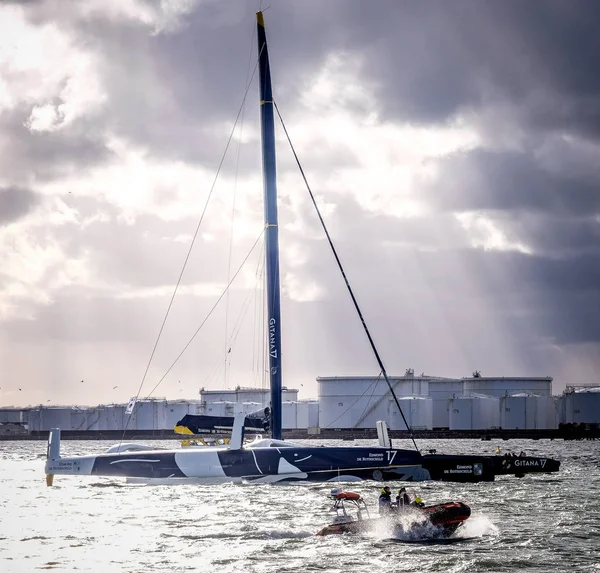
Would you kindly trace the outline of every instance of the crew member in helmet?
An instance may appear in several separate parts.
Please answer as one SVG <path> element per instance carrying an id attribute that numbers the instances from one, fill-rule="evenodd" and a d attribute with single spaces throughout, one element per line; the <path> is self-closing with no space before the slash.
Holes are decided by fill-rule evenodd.
<path id="1" fill-rule="evenodd" d="M 414 500 L 413 503 L 414 506 L 419 507 L 424 507 L 425 504 L 424 503 L 422 499 L 419 495 L 417 495 Z"/>
<path id="2" fill-rule="evenodd" d="M 379 514 L 389 514 L 391 510 L 391 490 L 389 486 L 382 487 L 381 493 L 379 497 Z"/>
<path id="3" fill-rule="evenodd" d="M 406 487 L 403 487 L 398 490 L 398 494 L 396 498 L 396 505 L 399 511 L 406 507 L 410 505 L 410 498 L 406 491 Z"/>

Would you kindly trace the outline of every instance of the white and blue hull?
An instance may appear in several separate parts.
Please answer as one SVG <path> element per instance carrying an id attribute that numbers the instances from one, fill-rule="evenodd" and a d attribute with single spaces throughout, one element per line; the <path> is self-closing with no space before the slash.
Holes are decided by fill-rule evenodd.
<path id="1" fill-rule="evenodd" d="M 180 450 L 152 450 L 49 459 L 46 464 L 46 475 L 90 475 L 178 481 L 179 479 L 190 478 L 213 483 L 226 482 L 253 482 L 257 483 L 346 481 L 369 480 L 402 480 L 429 479 L 428 472 L 422 469 L 420 454 L 410 450 L 388 449 L 377 447 L 355 448 L 289 446 L 284 447 L 250 447 L 234 450 L 223 447 L 184 448 Z"/>

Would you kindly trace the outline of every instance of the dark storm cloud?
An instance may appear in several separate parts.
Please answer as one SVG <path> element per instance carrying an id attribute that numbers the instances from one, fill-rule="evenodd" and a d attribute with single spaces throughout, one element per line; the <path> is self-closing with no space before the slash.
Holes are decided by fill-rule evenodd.
<path id="1" fill-rule="evenodd" d="M 547 256 L 559 256 L 563 258 L 570 256 L 588 255 L 600 249 L 600 222 L 599 215 L 566 216 L 562 217 L 540 213 L 513 213 L 509 212 L 498 219 L 503 230 L 512 238 L 517 239 L 537 253 Z"/>
<path id="2" fill-rule="evenodd" d="M 540 211 L 562 216 L 587 215 L 600 212 L 600 177 L 578 172 L 552 172 L 540 165 L 533 154 L 514 152 L 494 152 L 479 150 L 451 155 L 437 162 L 441 172 L 434 190 L 430 191 L 432 202 L 452 211 L 480 210 L 517 211 Z"/>
<path id="3" fill-rule="evenodd" d="M 513 121 L 526 121 L 533 129 L 553 128 L 590 134 L 597 123 L 598 78 L 595 55 L 600 52 L 600 41 L 594 27 L 600 8 L 593 2 L 565 2 L 525 3 L 513 0 L 499 3 L 441 2 L 380 2 L 374 5 L 356 1 L 277 3 L 266 13 L 276 96 L 286 109 L 293 109 L 311 79 L 331 53 L 343 51 L 361 66 L 361 81 L 377 89 L 372 108 L 381 110 L 385 118 L 416 122 L 442 123 L 464 110 L 507 104 Z M 255 4 L 200 2 L 193 12 L 182 17 L 180 29 L 153 34 L 152 27 L 140 22 L 110 20 L 98 11 L 81 18 L 65 14 L 61 3 L 47 3 L 29 10 L 30 18 L 67 18 L 81 45 L 94 48 L 106 58 L 103 76 L 110 100 L 102 121 L 113 129 L 170 157 L 215 163 L 225 142 L 226 134 L 214 136 L 214 125 L 233 121 L 245 90 L 245 80 L 255 61 L 256 47 L 253 42 Z M 252 105 L 246 120 L 256 125 L 257 111 Z M 257 94 L 254 87 L 248 96 L 253 102 Z"/>
<path id="4" fill-rule="evenodd" d="M 379 333 L 388 357 L 400 352 L 409 361 L 411 353 L 391 348 L 408 344 L 415 356 L 423 356 L 424 346 L 417 348 L 413 337 L 448 347 L 449 342 L 440 342 L 446 337 L 459 342 L 474 364 L 479 354 L 492 364 L 501 354 L 519 363 L 524 371 L 533 373 L 544 364 L 533 349 L 541 338 L 559 344 L 574 344 L 600 341 L 600 243 L 589 236 L 576 237 L 575 227 L 570 238 L 556 237 L 556 249 L 529 255 L 514 251 L 470 249 L 468 236 L 451 216 L 403 220 L 381 214 L 366 216 L 351 198 L 341 197 L 337 200 L 338 207 L 327 222 L 346 271 L 370 324 Z M 350 317 L 341 319 L 346 333 L 351 329 L 353 311 L 331 254 L 324 240 L 316 232 L 307 249 L 308 263 L 299 269 L 292 269 L 301 284 L 315 281 L 325 294 L 325 302 L 318 303 L 323 322 L 337 323 L 346 311 Z M 510 333 L 509 340 L 490 342 L 502 332 Z M 292 239 L 282 232 L 281 245 Z M 289 262 L 283 258 L 281 267 L 287 271 Z M 541 225 L 543 230 L 551 230 L 551 225 Z M 442 352 L 443 359 L 448 359 L 450 354 Z M 313 214 L 307 211 L 304 216 L 311 218 Z M 443 371 L 443 360 L 437 367 Z M 567 243 L 573 248 L 566 253 Z"/>
<path id="5" fill-rule="evenodd" d="M 25 106 L 20 106 L 11 112 L 0 114 L 0 171 L 4 178 L 18 182 L 34 178 L 39 181 L 51 181 L 71 173 L 76 170 L 99 164 L 110 158 L 112 154 L 106 147 L 96 126 L 87 121 L 83 121 L 74 126 L 70 126 L 58 131 L 32 132 L 25 126 L 32 109 Z"/>
<path id="6" fill-rule="evenodd" d="M 563 129 L 596 137 L 600 123 L 600 109 L 597 104 L 600 93 L 600 80 L 596 72 L 600 41 L 596 28 L 600 17 L 600 6 L 592 1 L 530 3 L 517 0 L 502 2 L 380 2 L 375 5 L 363 3 L 347 3 L 340 19 L 352 34 L 357 52 L 365 58 L 364 74 L 380 85 L 379 100 L 385 115 L 413 121 L 434 122 L 443 121 L 466 109 L 505 101 L 513 110 L 514 116 L 539 129 Z"/>
<path id="7" fill-rule="evenodd" d="M 34 208 L 40 201 L 39 196 L 31 190 L 24 188 L 10 187 L 0 188 L 0 225 L 12 222 L 24 216 Z"/>
<path id="8" fill-rule="evenodd" d="M 360 68 L 359 84 L 374 95 L 368 110 L 354 110 L 358 115 L 375 110 L 382 121 L 438 125 L 464 115 L 485 131 L 488 114 L 525 133 L 520 152 L 478 150 L 440 160 L 438 185 L 423 190 L 422 198 L 439 210 L 430 216 L 406 220 L 366 211 L 345 195 L 327 197 L 337 208 L 328 223 L 368 322 L 392 372 L 415 366 L 447 375 L 464 375 L 481 366 L 501 375 L 547 374 L 546 363 L 534 350 L 541 337 L 561 344 L 600 341 L 598 229 L 596 215 L 599 210 L 595 153 L 584 158 L 572 147 L 573 164 L 565 163 L 563 149 L 548 149 L 546 140 L 557 133 L 594 139 L 599 127 L 597 56 L 600 42 L 596 29 L 600 7 L 596 2 L 381 2 L 316 1 L 275 3 L 266 14 L 276 97 L 288 122 L 302 123 L 300 99 L 331 54 L 342 50 Z M 181 29 L 158 32 L 144 22 L 118 21 L 98 12 L 80 18 L 62 1 L 31 6 L 29 17 L 37 23 L 57 21 L 74 35 L 76 45 L 100 55 L 99 77 L 108 100 L 91 118 L 59 132 L 32 135 L 24 126 L 31 109 L 20 108 L 7 120 L 1 171 L 21 182 L 31 170 L 37 177 L 52 178 L 108 159 L 101 137 L 107 132 L 149 149 L 151 156 L 214 166 L 218 163 L 228 135 L 226 127 L 235 117 L 257 49 L 252 40 L 255 3 L 202 2 L 182 20 Z M 307 208 L 295 208 L 283 192 L 281 215 L 299 217 L 312 236 L 282 234 L 282 269 L 302 286 L 315 280 L 325 293 L 325 300 L 305 305 L 284 298 L 285 349 L 290 373 L 359 373 L 373 361 L 332 259 Z M 55 233 L 73 259 L 91 252 L 94 279 L 129 290 L 173 284 L 186 246 L 161 240 L 183 231 L 150 215 L 130 227 L 119 221 L 116 207 L 107 221 L 82 228 L 67 224 Z M 41 309 L 38 321 L 15 321 L 6 326 L 23 338 L 51 336 L 71 341 L 113 339 L 113 331 L 123 329 L 123 341 L 154 332 L 162 317 L 155 299 L 127 304 L 92 288 L 83 293 L 64 290 L 53 305 Z M 512 243 L 521 239 L 535 254 L 476 250 L 452 212 L 480 210 L 500 224 Z M 352 150 L 322 148 L 316 141 L 305 159 L 314 170 L 325 174 L 352 161 Z M 224 273 L 227 245 L 219 245 L 186 280 L 193 282 Z M 242 158 L 241 173 L 257 172 L 259 147 L 252 141 Z M 257 131 L 257 88 L 251 88 L 245 121 Z M 285 258 L 293 245 L 302 248 L 308 262 L 293 266 Z M 88 204 L 89 215 L 110 207 Z M 290 165 L 280 152 L 281 167 Z"/>

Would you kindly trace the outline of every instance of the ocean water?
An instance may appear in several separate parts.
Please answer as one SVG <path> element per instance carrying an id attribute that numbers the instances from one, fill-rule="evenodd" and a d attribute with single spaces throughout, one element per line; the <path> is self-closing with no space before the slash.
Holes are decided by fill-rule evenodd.
<path id="1" fill-rule="evenodd" d="M 503 449 L 559 458 L 563 463 L 559 474 L 498 478 L 495 483 L 459 484 L 432 482 L 405 484 L 412 494 L 419 493 L 427 504 L 460 499 L 471 507 L 473 513 L 452 543 L 435 543 L 427 538 L 394 537 L 393 531 L 384 530 L 362 537 L 349 535 L 318 537 L 314 534 L 330 521 L 328 492 L 334 485 L 190 485 L 168 486 L 127 485 L 122 479 L 56 476 L 54 487 L 46 488 L 43 470 L 45 442 L 0 442 L 0 573 L 46 570 L 109 572 L 188 571 L 217 572 L 402 572 L 406 571 L 473 572 L 585 572 L 600 571 L 600 442 L 526 441 L 420 440 L 419 447 L 451 453 L 493 453 L 497 444 Z M 100 453 L 110 446 L 109 442 L 62 441 L 64 454 Z M 343 485 L 346 489 L 361 493 L 375 512 L 381 485 L 374 482 Z M 156 446 L 177 447 L 177 442 L 155 442 Z"/>

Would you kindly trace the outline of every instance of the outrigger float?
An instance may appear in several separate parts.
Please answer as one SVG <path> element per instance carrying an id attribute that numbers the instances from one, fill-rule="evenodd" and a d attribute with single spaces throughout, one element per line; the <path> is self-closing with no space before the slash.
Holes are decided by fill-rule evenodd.
<path id="1" fill-rule="evenodd" d="M 333 489 L 330 496 L 335 500 L 331 510 L 336 512 L 333 522 L 319 531 L 316 535 L 320 536 L 349 533 L 356 534 L 364 534 L 384 528 L 391 528 L 396 532 L 399 528 L 402 533 L 426 533 L 429 537 L 444 538 L 450 537 L 469 518 L 471 511 L 469 507 L 462 502 L 450 502 L 429 506 L 407 506 L 403 508 L 395 508 L 387 515 L 371 519 L 366 503 L 358 493 Z"/>

